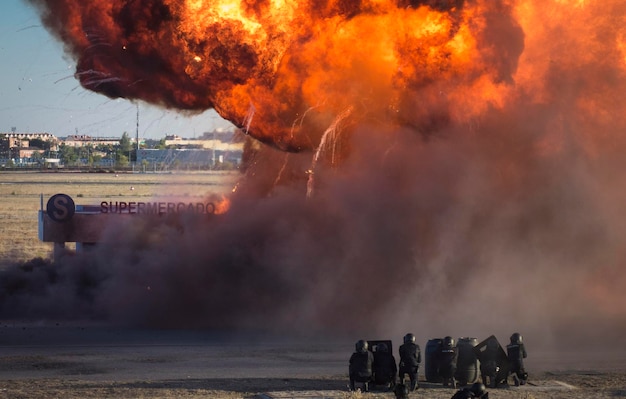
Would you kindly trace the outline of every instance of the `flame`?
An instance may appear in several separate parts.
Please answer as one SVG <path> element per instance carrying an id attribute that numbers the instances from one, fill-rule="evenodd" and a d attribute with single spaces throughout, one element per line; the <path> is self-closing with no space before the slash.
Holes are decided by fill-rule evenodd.
<path id="1" fill-rule="evenodd" d="M 390 125 L 408 126 L 422 133 L 433 133 L 440 125 L 433 125 L 430 109 L 437 108 L 444 121 L 458 122 L 467 121 L 492 106 L 501 106 L 514 68 L 506 68 L 519 55 L 500 44 L 485 41 L 490 18 L 498 18 L 514 30 L 518 23 L 508 16 L 512 10 L 507 2 L 475 1 L 415 1 L 311 2 L 288 0 L 245 2 L 233 0 L 142 0 L 132 1 L 28 0 L 42 8 L 47 25 L 77 59 L 77 77 L 85 88 L 113 97 L 140 99 L 167 107 L 196 112 L 212 108 L 239 127 L 245 127 L 251 107 L 256 111 L 246 131 L 254 137 L 284 150 L 296 151 L 316 149 L 325 131 L 344 110 L 353 107 L 355 119 L 376 119 Z M 501 63 L 502 57 L 513 59 Z"/>
<path id="2" fill-rule="evenodd" d="M 218 199 L 213 202 L 215 206 L 215 214 L 224 214 L 228 212 L 230 208 L 231 204 L 231 200 L 227 197 L 223 195 Z"/>
<path id="3" fill-rule="evenodd" d="M 381 136 L 399 127 L 427 137 L 449 129 L 474 134 L 483 117 L 493 111 L 509 112 L 517 107 L 544 107 L 548 116 L 543 126 L 527 127 L 536 152 L 548 156 L 568 148 L 568 141 L 580 142 L 586 157 L 597 158 L 611 145 L 626 122 L 624 99 L 626 71 L 626 5 L 619 1 L 579 0 L 379 0 L 314 2 L 301 0 L 238 1 L 234 0 L 28 0 L 40 7 L 47 27 L 66 44 L 66 48 L 77 60 L 76 76 L 84 87 L 109 96 L 143 100 L 168 107 L 197 113 L 212 108 L 259 141 L 287 151 L 312 151 L 315 165 L 323 154 L 333 166 L 345 157 L 351 145 L 326 145 L 325 135 L 332 130 L 332 140 L 350 141 L 350 130 L 361 124 L 378 124 Z"/>

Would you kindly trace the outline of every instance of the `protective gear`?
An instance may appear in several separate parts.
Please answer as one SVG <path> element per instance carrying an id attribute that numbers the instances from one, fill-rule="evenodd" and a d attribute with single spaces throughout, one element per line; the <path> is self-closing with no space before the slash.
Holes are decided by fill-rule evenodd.
<path id="1" fill-rule="evenodd" d="M 485 385 L 479 382 L 475 382 L 470 388 L 470 390 L 475 396 L 479 397 L 483 395 L 486 391 L 486 389 Z"/>
<path id="2" fill-rule="evenodd" d="M 509 361 L 506 353 L 503 349 L 495 336 L 492 335 L 474 347 L 474 351 L 480 363 L 480 372 L 482 381 L 487 388 L 495 388 L 501 385 L 505 385 L 509 371 Z"/>
<path id="3" fill-rule="evenodd" d="M 521 334 L 517 333 L 515 333 L 511 335 L 510 340 L 511 344 L 522 344 L 522 338 Z"/>
<path id="4" fill-rule="evenodd" d="M 399 375 L 400 383 L 403 384 L 405 375 L 408 375 L 410 382 L 410 391 L 414 391 L 418 388 L 417 379 L 419 368 L 421 361 L 421 351 L 419 345 L 415 344 L 415 336 L 412 334 L 406 334 L 404 338 L 404 344 L 400 346 L 399 351 L 400 358 L 399 371 Z"/>
<path id="5" fill-rule="evenodd" d="M 500 369 L 495 360 L 488 360 L 480 363 L 480 368 L 482 379 L 484 384 L 487 384 L 494 389 L 497 385 L 497 376 L 500 370 Z"/>
<path id="6" fill-rule="evenodd" d="M 405 344 L 410 343 L 415 343 L 416 339 L 415 335 L 411 333 L 409 333 L 404 336 L 404 342 Z"/>
<path id="7" fill-rule="evenodd" d="M 455 345 L 454 339 L 449 336 L 445 336 L 442 347 L 438 355 L 439 374 L 443 381 L 444 386 L 452 385 L 453 388 L 456 388 L 456 382 L 455 377 L 457 366 L 458 354 L 458 350 Z"/>
<path id="8" fill-rule="evenodd" d="M 515 386 L 524 385 L 528 379 L 528 375 L 525 370 L 523 359 L 527 357 L 527 355 L 524 344 L 522 342 L 522 337 L 519 333 L 515 333 L 510 337 L 511 343 L 507 347 L 507 357 L 509 361 L 510 369 L 509 371 L 513 376 Z"/>
<path id="9" fill-rule="evenodd" d="M 451 399 L 489 399 L 489 393 L 484 389 L 478 393 L 473 390 L 475 384 L 470 388 L 464 388 L 458 391 L 453 395 Z M 484 388 L 484 385 L 480 384 L 483 388 Z"/>
<path id="10" fill-rule="evenodd" d="M 396 382 L 397 367 L 395 358 L 389 351 L 385 343 L 380 343 L 376 345 L 376 351 L 374 352 L 373 373 L 373 378 L 374 384 L 386 387 L 386 388 L 393 389 Z"/>
<path id="11" fill-rule="evenodd" d="M 368 391 L 370 382 L 372 378 L 372 369 L 374 358 L 371 351 L 367 350 L 368 346 L 367 342 L 363 340 L 360 340 L 355 344 L 356 350 L 349 359 L 349 368 L 350 390 L 355 391 L 355 383 L 359 382 L 363 383 L 363 391 Z"/>
<path id="12" fill-rule="evenodd" d="M 394 388 L 394 392 L 396 399 L 408 399 L 409 397 L 409 388 L 405 384 L 399 383 Z"/>
<path id="13" fill-rule="evenodd" d="M 367 341 L 363 340 L 359 340 L 355 345 L 356 352 L 363 353 L 365 353 L 368 349 L 368 345 Z"/>

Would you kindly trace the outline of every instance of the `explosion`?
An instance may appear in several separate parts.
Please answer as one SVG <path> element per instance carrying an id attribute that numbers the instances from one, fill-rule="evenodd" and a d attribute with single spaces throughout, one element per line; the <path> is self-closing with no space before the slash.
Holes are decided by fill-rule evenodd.
<path id="1" fill-rule="evenodd" d="M 261 141 L 287 151 L 311 150 L 319 145 L 322 133 L 347 109 L 354 108 L 353 119 L 378 121 L 386 125 L 407 126 L 427 135 L 450 121 L 461 122 L 470 120 L 489 106 L 502 101 L 503 91 L 511 81 L 523 43 L 522 30 L 513 17 L 513 6 L 504 2 L 431 1 L 398 2 L 390 1 L 341 2 L 265 1 L 261 2 L 156 0 L 134 1 L 33 1 L 42 9 L 45 22 L 77 60 L 76 76 L 85 88 L 116 98 L 139 99 L 180 110 L 199 111 L 214 108 L 222 116 Z M 506 40 L 498 40 L 489 34 L 495 24 Z"/>
<path id="2" fill-rule="evenodd" d="M 39 8 L 45 24 L 77 60 L 76 77 L 84 87 L 111 97 L 145 101 L 185 112 L 199 112 L 211 108 L 249 134 L 248 188 L 210 228 L 198 220 L 185 221 L 184 238 L 162 226 L 133 226 L 132 231 L 150 231 L 150 236 L 129 233 L 129 247 L 108 251 L 106 260 L 82 259 L 80 278 L 68 273 L 64 282 L 85 281 L 84 270 L 96 271 L 88 280 L 99 289 L 87 293 L 96 312 L 115 313 L 118 318 L 155 324 L 186 325 L 202 322 L 211 326 L 305 325 L 321 330 L 406 332 L 418 328 L 422 334 L 484 336 L 516 330 L 545 343 L 574 327 L 584 337 L 610 330 L 620 337 L 626 328 L 623 295 L 626 223 L 621 216 L 626 193 L 622 189 L 626 123 L 626 4 L 620 0 L 396 0 L 329 1 L 143 0 L 27 0 Z M 13 313 L 25 308 L 47 312 L 50 301 L 36 306 L 13 299 Z M 309 175 L 307 200 L 301 188 Z M 324 177 L 312 183 L 313 173 Z"/>

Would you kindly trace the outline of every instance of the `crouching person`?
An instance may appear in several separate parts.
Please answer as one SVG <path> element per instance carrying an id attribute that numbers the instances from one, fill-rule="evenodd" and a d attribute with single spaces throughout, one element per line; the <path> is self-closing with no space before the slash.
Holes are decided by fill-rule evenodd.
<path id="1" fill-rule="evenodd" d="M 404 344 L 400 346 L 399 351 L 400 358 L 399 371 L 399 379 L 401 384 L 404 384 L 405 375 L 408 375 L 410 382 L 409 391 L 415 391 L 418 387 L 418 378 L 419 368 L 421 361 L 421 353 L 419 345 L 416 344 L 416 336 L 412 333 L 407 333 L 403 339 Z"/>
<path id="2" fill-rule="evenodd" d="M 489 398 L 488 391 L 487 393 L 485 385 L 479 382 L 475 382 L 472 386 L 464 388 L 458 391 L 453 395 L 451 399 L 470 399 L 474 398 L 487 399 Z"/>
<path id="3" fill-rule="evenodd" d="M 351 356 L 349 362 L 349 368 L 350 390 L 355 392 L 355 384 L 358 382 L 363 384 L 363 391 L 367 392 L 369 389 L 369 384 L 372 379 L 373 354 L 368 349 L 368 343 L 364 340 L 359 340 L 355 345 L 355 351 Z"/>
<path id="4" fill-rule="evenodd" d="M 375 385 L 380 385 L 393 391 L 396 381 L 395 377 L 397 372 L 397 367 L 395 357 L 389 351 L 389 349 L 386 344 L 382 343 L 376 345 L 376 350 L 373 355 L 374 356 L 373 369 L 373 380 Z"/>
<path id="5" fill-rule="evenodd" d="M 500 373 L 500 366 L 498 362 L 498 353 L 500 349 L 500 345 L 497 340 L 494 338 L 488 340 L 484 351 L 480 359 L 480 371 L 483 384 L 492 388 L 496 388 L 499 384 L 498 376 Z"/>
<path id="6" fill-rule="evenodd" d="M 443 341 L 443 345 L 438 354 L 439 375 L 440 375 L 443 381 L 443 385 L 446 386 L 450 385 L 456 389 L 457 387 L 455 376 L 457 367 L 458 353 L 458 349 L 453 338 L 449 336 L 446 336 Z"/>
<path id="7" fill-rule="evenodd" d="M 394 394 L 396 398 L 397 399 L 409 399 L 409 387 L 403 383 L 401 382 L 397 384 L 396 384 L 394 388 Z"/>
<path id="8" fill-rule="evenodd" d="M 525 369 L 524 364 L 524 360 L 527 356 L 526 350 L 520 333 L 514 333 L 510 338 L 510 343 L 507 347 L 507 355 L 510 367 L 510 372 L 513 377 L 515 386 L 524 385 L 528 379 L 528 374 Z"/>

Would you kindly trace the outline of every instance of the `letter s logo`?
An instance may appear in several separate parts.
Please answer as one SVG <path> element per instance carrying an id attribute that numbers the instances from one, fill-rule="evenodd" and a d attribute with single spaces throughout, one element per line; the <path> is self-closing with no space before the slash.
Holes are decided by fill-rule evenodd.
<path id="1" fill-rule="evenodd" d="M 46 212 L 51 219 L 57 222 L 65 222 L 71 219 L 75 212 L 75 204 L 71 197 L 65 194 L 55 194 L 48 200 L 46 208 Z"/>

